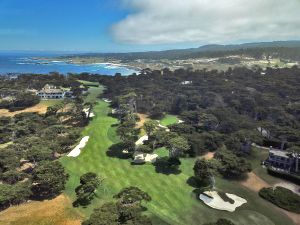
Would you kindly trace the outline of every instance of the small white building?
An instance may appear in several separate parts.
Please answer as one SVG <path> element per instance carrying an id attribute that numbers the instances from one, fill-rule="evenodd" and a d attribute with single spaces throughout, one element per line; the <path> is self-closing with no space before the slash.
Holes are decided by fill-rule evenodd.
<path id="1" fill-rule="evenodd" d="M 38 96 L 42 99 L 64 99 L 66 94 L 67 93 L 63 90 L 52 85 L 46 84 L 42 90 L 38 91 L 37 92 L 37 96 Z"/>

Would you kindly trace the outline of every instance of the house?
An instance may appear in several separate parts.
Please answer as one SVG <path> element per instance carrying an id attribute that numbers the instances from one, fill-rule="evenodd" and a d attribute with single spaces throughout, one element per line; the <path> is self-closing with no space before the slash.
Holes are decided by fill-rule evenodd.
<path id="1" fill-rule="evenodd" d="M 268 159 L 264 162 L 265 165 L 270 166 L 275 169 L 283 170 L 284 171 L 290 173 L 299 173 L 300 169 L 299 166 L 300 154 L 292 152 L 277 149 L 273 149 L 272 147 L 270 147 Z"/>
<path id="2" fill-rule="evenodd" d="M 52 85 L 46 84 L 42 90 L 38 91 L 37 92 L 37 96 L 38 96 L 42 99 L 64 99 L 66 94 L 67 93 L 63 90 Z"/>

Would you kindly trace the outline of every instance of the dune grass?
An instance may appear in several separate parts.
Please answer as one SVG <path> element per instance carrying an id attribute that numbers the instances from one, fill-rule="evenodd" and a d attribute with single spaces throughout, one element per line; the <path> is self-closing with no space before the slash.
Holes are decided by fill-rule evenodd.
<path id="1" fill-rule="evenodd" d="M 100 206 L 103 202 L 112 200 L 112 196 L 120 191 L 123 187 L 136 186 L 149 193 L 153 200 L 145 206 L 155 217 L 156 224 L 201 224 L 207 222 L 211 222 L 221 217 L 230 219 L 238 225 L 250 224 L 259 225 L 279 225 L 283 224 L 287 225 L 292 224 L 286 216 L 280 214 L 271 207 L 269 203 L 259 198 L 257 194 L 239 185 L 239 183 L 218 178 L 216 184 L 218 189 L 236 194 L 248 200 L 248 204 L 246 204 L 233 213 L 224 212 L 211 209 L 198 200 L 193 192 L 194 188 L 187 184 L 187 180 L 193 173 L 192 169 L 194 164 L 195 159 L 183 159 L 180 168 L 182 172 L 177 175 L 167 175 L 160 173 L 156 173 L 154 165 L 148 164 L 137 166 L 131 165 L 130 161 L 122 159 L 109 157 L 106 153 L 108 148 L 118 141 L 114 125 L 118 123 L 117 119 L 107 116 L 110 110 L 108 104 L 100 100 L 94 109 L 96 117 L 94 117 L 89 126 L 83 131 L 82 136 L 90 136 L 90 140 L 78 158 L 71 158 L 63 157 L 61 161 L 70 175 L 67 185 L 65 193 L 74 200 L 76 195 L 74 191 L 79 182 L 79 177 L 86 172 L 94 172 L 100 175 L 104 180 L 104 184 L 97 192 L 97 197 L 88 208 L 79 208 L 88 217 L 94 208 Z M 164 149 L 158 150 L 159 155 L 166 155 Z"/>
<path id="2" fill-rule="evenodd" d="M 178 123 L 179 120 L 177 116 L 173 115 L 169 115 L 169 114 L 165 116 L 160 122 L 161 125 L 166 126 Z"/>

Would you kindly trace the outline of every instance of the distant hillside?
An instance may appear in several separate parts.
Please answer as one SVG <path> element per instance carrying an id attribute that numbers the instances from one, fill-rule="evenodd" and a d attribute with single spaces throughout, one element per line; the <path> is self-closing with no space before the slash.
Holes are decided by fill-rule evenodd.
<path id="1" fill-rule="evenodd" d="M 139 52 L 127 53 L 102 53 L 80 54 L 69 56 L 72 57 L 80 57 L 84 58 L 89 57 L 99 57 L 107 59 L 113 59 L 126 61 L 130 60 L 145 59 L 151 60 L 164 59 L 168 59 L 172 60 L 177 59 L 183 59 L 205 57 L 223 57 L 229 55 L 247 55 L 256 58 L 260 58 L 264 55 L 269 55 L 275 57 L 279 57 L 296 60 L 300 60 L 300 41 L 277 41 L 273 42 L 248 43 L 236 45 L 207 45 L 197 48 L 185 49 L 181 49 L 162 51 Z"/>

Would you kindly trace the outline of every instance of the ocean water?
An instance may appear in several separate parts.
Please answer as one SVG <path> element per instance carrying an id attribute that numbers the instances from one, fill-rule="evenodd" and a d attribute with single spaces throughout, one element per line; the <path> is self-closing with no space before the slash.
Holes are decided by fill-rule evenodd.
<path id="1" fill-rule="evenodd" d="M 115 65 L 107 63 L 89 64 L 73 64 L 66 62 L 62 61 L 42 60 L 38 58 L 45 57 L 49 57 L 53 56 L 56 57 L 60 54 L 34 53 L 0 53 L 0 74 L 4 75 L 11 73 L 22 73 L 43 74 L 47 74 L 51 72 L 58 72 L 62 74 L 73 73 L 81 73 L 85 72 L 94 74 L 109 75 L 113 75 L 117 73 L 121 73 L 123 75 L 129 75 L 138 71 L 133 70 L 124 66 Z"/>

